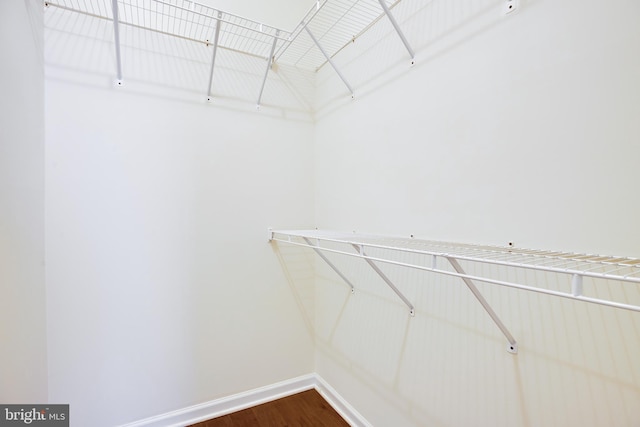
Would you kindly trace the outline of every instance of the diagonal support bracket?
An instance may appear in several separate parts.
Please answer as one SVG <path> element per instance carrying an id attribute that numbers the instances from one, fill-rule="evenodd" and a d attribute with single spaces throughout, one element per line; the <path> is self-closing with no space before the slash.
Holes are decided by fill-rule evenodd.
<path id="1" fill-rule="evenodd" d="M 211 102 L 212 94 L 212 89 L 214 70 L 217 52 L 219 37 L 221 23 L 222 13 L 218 12 L 214 37 L 212 58 L 210 72 L 207 96 L 207 100 Z"/>
<path id="2" fill-rule="evenodd" d="M 348 279 L 321 251 L 317 246 L 313 244 L 309 238 L 303 237 L 305 241 L 316 253 L 322 260 L 338 274 L 351 289 L 351 293 L 354 294 L 355 292 L 355 287 Z"/>
<path id="3" fill-rule="evenodd" d="M 462 277 L 462 279 L 467 286 L 489 315 L 507 339 L 508 342 L 507 351 L 514 354 L 517 354 L 518 348 L 516 340 L 503 323 L 481 293 L 472 280 L 466 277 Z M 449 262 L 457 273 L 467 275 L 456 259 L 451 257 L 445 257 Z"/>
<path id="4" fill-rule="evenodd" d="M 112 0 L 112 8 L 114 28 L 114 38 L 116 58 L 117 70 L 117 85 L 122 87 L 123 81 L 122 71 L 121 56 L 120 39 L 119 24 L 119 14 L 117 0 Z"/>
<path id="5" fill-rule="evenodd" d="M 321 45 L 306 25 L 304 28 L 314 43 L 325 57 L 329 63 L 338 75 L 348 89 L 351 94 L 351 97 L 354 98 L 354 91 L 351 86 L 343 75 L 337 67 L 331 58 Z"/>
<path id="6" fill-rule="evenodd" d="M 365 253 L 363 246 L 354 244 L 352 245 L 360 255 L 383 280 L 409 308 L 409 312 L 411 316 L 415 316 L 415 309 L 413 305 L 397 287 L 393 283 Z"/>
<path id="7" fill-rule="evenodd" d="M 276 35 L 273 39 L 273 41 L 269 57 L 267 61 L 267 65 L 261 87 L 260 93 L 258 99 L 257 104 L 258 110 L 260 107 L 264 89 L 268 75 L 269 70 L 272 66 L 274 58 L 274 54 L 279 34 L 279 31 L 276 31 Z"/>
<path id="8" fill-rule="evenodd" d="M 386 0 L 378 0 L 387 17 L 388 17 L 395 30 L 399 36 L 408 52 L 411 58 L 411 65 L 415 64 L 415 53 L 412 48 L 401 29 L 395 18 L 391 12 L 385 1 Z"/>

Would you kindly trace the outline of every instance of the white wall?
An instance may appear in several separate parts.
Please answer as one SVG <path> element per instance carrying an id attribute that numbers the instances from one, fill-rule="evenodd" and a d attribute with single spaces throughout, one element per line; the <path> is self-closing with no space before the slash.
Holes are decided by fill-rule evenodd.
<path id="1" fill-rule="evenodd" d="M 506 353 L 503 338 L 458 282 L 390 269 L 418 310 L 414 319 L 365 266 L 348 260 L 335 259 L 359 288 L 355 296 L 319 263 L 315 300 L 308 284 L 308 259 L 295 249 L 276 254 L 264 241 L 267 226 L 317 226 L 453 240 L 638 256 L 638 197 L 628 185 L 638 180 L 632 164 L 638 153 L 638 35 L 636 3 L 522 1 L 520 12 L 503 19 L 499 1 L 405 1 L 394 10 L 419 54 L 412 69 L 398 39 L 384 20 L 335 59 L 357 91 L 353 102 L 328 66 L 318 76 L 316 128 L 297 98 L 289 96 L 271 73 L 264 110 L 257 114 L 250 105 L 265 64 L 226 57 L 213 85 L 218 96 L 210 106 L 203 103 L 211 51 L 123 28 L 124 88 L 113 90 L 115 63 L 109 25 L 90 18 L 49 14 L 46 54 L 46 238 L 48 306 L 49 396 L 52 401 L 72 403 L 74 424 L 109 425 L 123 423 L 303 374 L 315 369 L 375 425 L 595 425 L 629 425 L 640 416 L 639 315 L 484 286 L 480 286 L 520 342 L 519 356 Z M 557 278 L 544 279 L 559 287 Z"/>
<path id="2" fill-rule="evenodd" d="M 318 76 L 316 140 L 316 225 L 321 228 L 405 235 L 442 240 L 539 248 L 640 257 L 640 196 L 633 186 L 640 178 L 636 163 L 640 153 L 640 83 L 640 50 L 639 3 L 631 1 L 522 1 L 519 12 L 503 18 L 500 1 L 451 2 L 435 1 L 404 1 L 394 11 L 417 52 L 416 65 L 410 68 L 408 55 L 389 24 L 383 21 L 334 59 L 357 93 L 354 102 L 330 68 L 325 67 Z M 375 425 L 484 426 L 633 425 L 639 419 L 640 379 L 640 315 L 486 286 L 480 287 L 519 341 L 521 353 L 514 357 L 505 351 L 504 339 L 460 282 L 388 269 L 416 306 L 417 316 L 410 319 L 400 301 L 361 262 L 335 259 L 360 290 L 351 298 L 339 278 L 319 264 L 316 307 L 317 337 L 316 370 Z M 525 276 L 526 281 L 544 281 L 550 286 L 568 286 L 554 277 Z M 640 290 L 631 286 L 622 300 L 640 301 Z"/>
<path id="3" fill-rule="evenodd" d="M 347 91 L 325 66 L 318 90 L 320 119 L 317 126 L 318 226 L 420 235 L 430 238 L 503 245 L 512 240 L 517 246 L 632 256 L 640 256 L 638 217 L 640 198 L 629 186 L 639 178 L 634 162 L 640 152 L 638 112 L 640 59 L 636 53 L 640 32 L 632 19 L 638 2 L 620 1 L 611 6 L 598 2 L 564 2 L 560 6 L 544 0 L 523 2 L 520 12 L 508 17 L 500 16 L 500 0 L 452 4 L 439 1 L 409 3 L 395 13 L 408 16 L 403 26 L 417 51 L 417 65 L 408 68 L 408 55 L 388 24 L 380 25 L 337 60 L 356 91 L 356 101 L 346 101 Z M 326 102 L 334 96 L 340 96 L 341 109 Z M 371 197 L 362 188 L 375 190 L 379 197 Z M 376 50 L 367 48 L 382 37 Z"/>
<path id="4" fill-rule="evenodd" d="M 114 426 L 313 372 L 313 342 L 293 293 L 267 240 L 267 227 L 285 224 L 313 224 L 313 124 L 307 119 L 285 119 L 286 111 L 267 107 L 256 113 L 254 104 L 225 108 L 205 101 L 207 61 L 197 63 L 198 58 L 211 58 L 209 47 L 195 47 L 148 34 L 123 30 L 124 88 L 113 88 L 114 66 L 110 28 L 100 21 L 74 16 L 67 21 L 86 32 L 73 36 L 63 31 L 67 17 L 58 11 L 47 11 L 46 82 L 46 236 L 49 345 L 50 400 L 71 403 L 73 425 Z M 194 68 L 184 71 L 192 55 Z"/>
<path id="5" fill-rule="evenodd" d="M 0 3 L 0 52 L 3 59 L 0 68 L 0 79 L 4 84 L 0 105 L 0 400 L 4 403 L 45 403 L 47 399 L 46 342 L 44 268 L 44 109 L 42 6 L 38 0 L 6 1 Z"/>

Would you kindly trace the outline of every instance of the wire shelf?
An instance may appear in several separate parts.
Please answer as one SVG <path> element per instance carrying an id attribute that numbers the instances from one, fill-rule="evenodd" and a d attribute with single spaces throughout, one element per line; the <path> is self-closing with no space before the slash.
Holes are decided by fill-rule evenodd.
<path id="1" fill-rule="evenodd" d="M 209 45 L 213 42 L 216 26 L 221 25 L 218 43 L 219 48 L 232 50 L 267 59 L 275 38 L 278 49 L 290 43 L 291 34 L 286 31 L 222 11 L 188 0 L 118 0 L 119 23 L 181 38 Z M 44 4 L 109 20 L 113 20 L 111 0 L 47 0 Z"/>
<path id="2" fill-rule="evenodd" d="M 189 0 L 118 0 L 119 21 L 123 25 L 128 25 L 207 44 L 213 43 L 216 25 L 220 24 L 219 47 L 268 59 L 274 38 L 277 40 L 274 58 L 285 64 L 316 71 L 328 61 L 304 32 L 305 26 L 313 32 L 328 53 L 331 58 L 385 15 L 378 0 L 325 0 L 312 7 L 292 32 L 270 26 L 235 15 Z M 111 0 L 46 0 L 44 4 L 113 21 L 113 14 Z M 401 0 L 385 0 L 385 4 L 391 9 Z"/>
<path id="3" fill-rule="evenodd" d="M 378 0 L 326 0 L 322 2 L 318 2 L 316 7 L 311 9 L 292 33 L 292 43 L 284 46 L 276 53 L 276 60 L 307 69 L 317 70 L 327 63 L 327 59 L 319 50 L 312 39 L 303 31 L 306 27 L 313 33 L 331 58 L 351 43 L 385 15 L 385 13 Z M 391 1 L 385 0 L 387 6 L 390 10 L 398 4 L 400 0 Z"/>
<path id="4" fill-rule="evenodd" d="M 585 296 L 582 291 L 582 279 L 586 278 L 636 284 L 640 284 L 640 259 L 517 248 L 461 244 L 405 238 L 376 236 L 313 230 L 272 230 L 272 240 L 285 243 L 308 247 L 317 250 L 362 258 L 378 262 L 460 277 L 466 279 L 509 287 L 635 311 L 640 311 L 640 305 L 600 298 Z M 549 289 L 535 285 L 503 280 L 483 275 L 461 273 L 437 267 L 437 258 L 478 264 L 530 270 L 569 276 L 567 291 Z M 406 253 L 430 256 L 434 263 L 407 262 L 399 260 L 398 254 Z M 366 256 L 363 249 L 376 250 L 376 256 Z M 360 252 L 354 252 L 354 248 L 361 248 Z"/>
<path id="5" fill-rule="evenodd" d="M 213 8 L 191 0 L 44 0 L 44 5 L 113 22 L 113 39 L 115 48 L 117 84 L 121 86 L 127 72 L 125 63 L 123 70 L 120 36 L 120 29 L 124 27 L 146 30 L 164 35 L 212 46 L 210 73 L 207 97 L 208 101 L 221 93 L 216 85 L 218 49 L 221 49 L 265 60 L 262 82 L 256 98 L 260 107 L 268 77 L 282 65 L 292 70 L 300 70 L 300 74 L 316 72 L 329 62 L 347 87 L 353 98 L 355 92 L 332 59 L 342 50 L 370 28 L 383 17 L 388 16 L 413 58 L 414 54 L 390 11 L 402 0 L 317 0 L 293 31 L 286 31 Z M 296 101 L 305 108 L 311 109 L 311 99 Z M 299 88 L 289 88 L 295 98 L 299 98 Z"/>

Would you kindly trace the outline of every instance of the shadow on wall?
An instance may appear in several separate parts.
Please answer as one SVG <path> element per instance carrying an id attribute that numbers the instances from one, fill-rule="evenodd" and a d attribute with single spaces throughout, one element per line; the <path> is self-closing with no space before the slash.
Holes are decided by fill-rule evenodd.
<path id="1" fill-rule="evenodd" d="M 307 330 L 312 338 L 315 334 L 315 290 L 314 263 L 313 254 L 295 247 L 289 246 L 282 246 L 274 244 L 271 247 L 279 262 L 303 319 Z"/>
<path id="2" fill-rule="evenodd" d="M 220 48 L 217 52 L 213 78 L 210 80 L 213 46 L 127 25 L 120 25 L 120 39 L 124 90 L 140 95 L 155 96 L 185 102 L 201 104 L 207 104 L 209 84 L 211 80 L 211 105 L 241 110 L 256 109 L 267 65 L 265 58 L 251 56 Z M 111 90 L 116 86 L 117 70 L 113 24 L 110 20 L 63 9 L 51 5 L 45 7 L 45 60 L 48 78 L 75 84 L 84 84 Z M 310 121 L 310 107 L 303 97 L 311 91 L 312 83 L 307 76 L 296 77 L 291 70 L 274 68 L 269 70 L 260 105 L 262 110 L 273 116 L 296 120 Z"/>
<path id="3" fill-rule="evenodd" d="M 274 250 L 286 275 L 299 307 L 315 337 L 317 371 L 376 426 L 391 422 L 409 426 L 443 426 L 480 425 L 504 426 L 631 425 L 640 417 L 640 365 L 640 313 L 631 312 L 480 283 L 475 283 L 519 342 L 519 355 L 506 352 L 506 340 L 461 281 L 455 278 L 388 265 L 379 266 L 416 307 L 416 317 L 411 317 L 406 306 L 386 286 L 366 263 L 360 259 L 326 254 L 332 262 L 355 286 L 355 294 L 351 294 L 349 286 L 318 257 L 315 263 L 315 304 L 309 304 L 314 263 L 309 257 L 316 255 L 308 249 L 276 244 Z M 525 281 L 543 283 L 551 289 L 567 285 L 558 276 L 527 271 Z M 481 273 L 508 280 L 524 273 L 496 266 Z M 620 293 L 619 284 L 594 283 L 598 293 Z M 621 297 L 631 303 L 640 300 L 640 289 L 627 289 Z M 464 268 L 471 274 L 488 267 L 468 264 Z"/>
<path id="4" fill-rule="evenodd" d="M 42 66 L 42 64 L 44 49 L 44 31 L 42 23 L 43 16 L 42 15 L 42 5 L 40 1 L 36 0 L 24 0 L 26 10 L 31 24 L 29 25 L 37 51 L 40 54 L 39 59 Z"/>

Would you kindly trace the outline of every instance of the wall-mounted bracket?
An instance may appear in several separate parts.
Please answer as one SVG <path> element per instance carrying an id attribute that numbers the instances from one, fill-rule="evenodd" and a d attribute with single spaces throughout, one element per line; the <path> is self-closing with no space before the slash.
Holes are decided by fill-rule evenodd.
<path id="1" fill-rule="evenodd" d="M 472 280 L 467 277 L 461 277 L 464 282 L 492 319 L 508 340 L 507 351 L 514 354 L 517 354 L 518 348 L 516 340 L 500 319 L 481 293 Z M 447 257 L 446 258 L 457 273 L 467 276 L 465 272 L 455 258 Z"/>
<path id="2" fill-rule="evenodd" d="M 307 25 L 304 28 L 314 43 L 318 48 L 338 75 L 348 89 L 351 94 L 352 99 L 355 97 L 354 90 L 340 71 L 335 64 L 331 58 L 321 45 L 313 34 L 309 29 Z"/>
<path id="3" fill-rule="evenodd" d="M 114 38 L 116 58 L 117 72 L 117 77 L 116 86 L 123 86 L 122 66 L 121 61 L 120 36 L 119 29 L 119 20 L 118 7 L 117 0 L 112 0 L 112 7 L 114 30 Z"/>
<path id="4" fill-rule="evenodd" d="M 355 287 L 348 279 L 321 251 L 318 247 L 320 245 L 314 245 L 309 238 L 303 237 L 305 241 L 323 261 L 338 274 L 351 289 L 351 293 L 354 294 L 355 292 Z"/>
<path id="5" fill-rule="evenodd" d="M 386 5 L 385 0 L 378 0 L 387 17 L 388 17 L 395 30 L 399 36 L 408 52 L 411 58 L 411 65 L 415 65 L 415 53 L 412 48 L 401 29 L 395 18 L 391 12 L 388 6 Z"/>
<path id="6" fill-rule="evenodd" d="M 214 37 L 212 58 L 210 72 L 207 96 L 207 100 L 211 102 L 212 94 L 212 89 L 214 70 L 219 39 L 220 28 L 221 24 L 222 13 L 218 11 L 218 16 L 216 20 L 216 25 Z"/>
<path id="7" fill-rule="evenodd" d="M 314 250 L 314 251 L 335 273 L 339 275 L 342 279 L 350 288 L 351 294 L 355 294 L 355 287 L 347 277 L 322 253 L 319 243 L 315 245 L 309 238 L 303 237 L 308 246 L 309 247 Z M 274 232 L 272 228 L 268 228 L 268 239 L 271 243 L 274 239 Z M 289 235 L 289 243 L 292 241 Z"/>
<path id="8" fill-rule="evenodd" d="M 260 92 L 257 103 L 257 108 L 260 109 L 262 96 L 268 75 L 269 71 L 272 66 L 274 58 L 274 54 L 278 37 L 281 32 L 277 31 L 275 37 L 273 37 L 273 41 L 271 49 L 270 54 L 267 60 L 267 66 L 262 83 Z"/>
<path id="9" fill-rule="evenodd" d="M 397 287 L 393 283 L 379 268 L 367 255 L 364 250 L 364 246 L 360 245 L 352 244 L 354 248 L 359 254 L 371 267 L 382 279 L 407 306 L 409 308 L 409 312 L 411 316 L 415 316 L 415 309 L 413 305 Z"/>
<path id="10" fill-rule="evenodd" d="M 572 287 L 571 292 L 574 297 L 579 297 L 583 295 L 583 281 L 582 276 L 577 274 L 573 274 L 572 277 Z"/>

